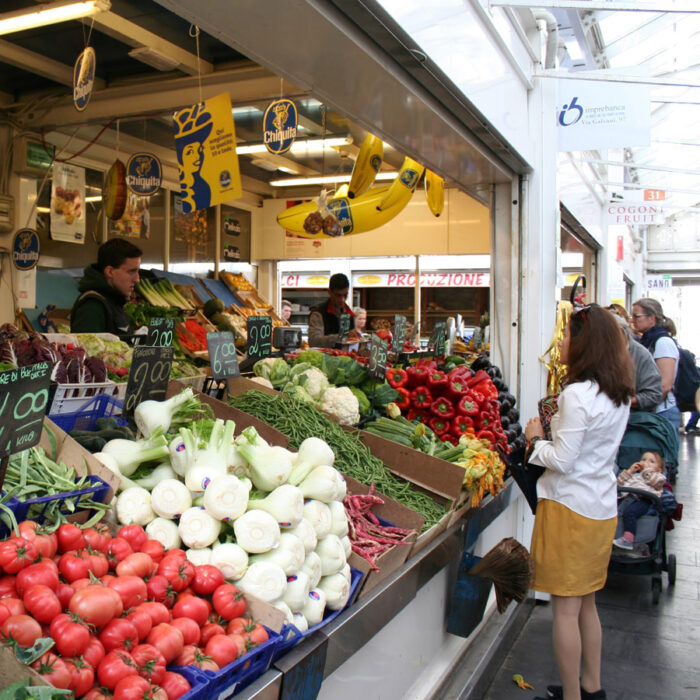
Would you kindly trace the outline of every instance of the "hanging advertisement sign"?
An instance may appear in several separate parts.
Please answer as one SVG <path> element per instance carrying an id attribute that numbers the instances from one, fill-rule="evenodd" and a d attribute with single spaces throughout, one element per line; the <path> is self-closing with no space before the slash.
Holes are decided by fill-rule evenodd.
<path id="1" fill-rule="evenodd" d="M 149 199 L 148 197 L 139 196 L 131 192 L 127 194 L 125 210 L 120 219 L 108 221 L 110 237 L 117 235 L 132 238 L 139 238 L 146 239 L 150 238 L 150 222 Z"/>
<path id="2" fill-rule="evenodd" d="M 33 269 L 38 263 L 40 255 L 40 241 L 39 236 L 36 230 L 28 228 L 18 230 L 13 239 L 12 250 L 11 256 L 15 268 L 19 270 L 25 271 Z"/>
<path id="3" fill-rule="evenodd" d="M 662 223 L 665 217 L 664 207 L 659 204 L 617 201 L 612 201 L 607 204 L 604 209 L 604 222 L 610 225 L 652 225 Z"/>
<path id="4" fill-rule="evenodd" d="M 173 115 L 173 123 L 183 209 L 184 214 L 240 198 L 242 190 L 238 159 L 235 148 L 236 139 L 230 94 L 222 94 L 181 110 Z"/>
<path id="5" fill-rule="evenodd" d="M 94 85 L 96 70 L 96 55 L 93 47 L 87 47 L 78 57 L 74 65 L 73 78 L 73 99 L 74 105 L 77 111 L 81 112 L 85 110 L 89 102 Z"/>
<path id="6" fill-rule="evenodd" d="M 560 151 L 574 151 L 649 145 L 651 124 L 649 86 L 637 84 L 566 79 L 558 81 L 558 101 L 555 117 Z"/>
<path id="7" fill-rule="evenodd" d="M 83 244 L 85 239 L 85 204 L 84 200 L 85 186 L 85 169 L 66 163 L 55 163 L 53 169 L 51 196 L 50 229 L 50 237 L 54 240 Z"/>
<path id="8" fill-rule="evenodd" d="M 142 196 L 150 196 L 156 193 L 161 186 L 162 180 L 162 166 L 160 161 L 155 155 L 148 153 L 142 152 L 134 154 L 129 158 L 126 168 L 126 183 L 128 187 L 134 194 Z"/>
<path id="9" fill-rule="evenodd" d="M 268 151 L 274 154 L 281 154 L 287 152 L 293 144 L 297 134 L 298 113 L 295 103 L 288 99 L 281 99 L 272 102 L 267 108 L 263 118 L 263 141 Z"/>

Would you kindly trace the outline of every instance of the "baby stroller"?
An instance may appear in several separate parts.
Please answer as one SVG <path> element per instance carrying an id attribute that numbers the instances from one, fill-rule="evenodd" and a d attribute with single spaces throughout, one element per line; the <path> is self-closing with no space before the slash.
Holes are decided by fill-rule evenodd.
<path id="1" fill-rule="evenodd" d="M 623 498 L 619 501 L 618 522 L 615 538 L 623 534 L 622 514 L 627 506 L 636 499 L 645 499 L 656 511 L 638 518 L 633 551 L 619 550 L 614 546 L 608 571 L 639 575 L 651 575 L 652 599 L 654 604 L 658 603 L 662 588 L 661 571 L 667 571 L 669 587 L 674 585 L 676 576 L 676 556 L 667 552 L 665 535 L 670 514 L 666 512 L 662 499 L 647 491 L 619 486 L 617 491 Z M 632 412 L 617 455 L 617 466 L 619 470 L 626 469 L 641 459 L 644 452 L 652 450 L 663 454 L 669 478 L 676 473 L 679 444 L 678 433 L 674 426 L 664 418 L 648 412 Z"/>

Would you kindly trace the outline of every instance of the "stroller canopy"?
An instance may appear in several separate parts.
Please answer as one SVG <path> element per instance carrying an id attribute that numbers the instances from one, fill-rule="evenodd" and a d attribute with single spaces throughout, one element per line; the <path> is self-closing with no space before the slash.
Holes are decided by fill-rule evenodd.
<path id="1" fill-rule="evenodd" d="M 617 463 L 620 469 L 626 469 L 639 460 L 644 452 L 651 450 L 660 452 L 663 456 L 669 473 L 677 467 L 679 446 L 679 439 L 678 432 L 674 425 L 665 418 L 654 413 L 639 411 L 631 411 L 626 430 L 621 442 L 617 457 Z"/>

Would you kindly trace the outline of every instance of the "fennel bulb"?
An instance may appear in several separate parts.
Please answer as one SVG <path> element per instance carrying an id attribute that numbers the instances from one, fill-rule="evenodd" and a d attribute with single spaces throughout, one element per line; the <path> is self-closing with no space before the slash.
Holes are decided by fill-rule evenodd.
<path id="1" fill-rule="evenodd" d="M 148 437 L 159 431 L 163 433 L 168 432 L 175 413 L 187 407 L 191 411 L 194 406 L 192 402 L 196 402 L 197 409 L 201 408 L 201 404 L 194 397 L 194 392 L 190 387 L 180 393 L 164 401 L 158 401 L 148 400 L 141 403 L 134 409 L 134 420 L 139 430 L 144 436 Z"/>
<path id="2" fill-rule="evenodd" d="M 306 518 L 302 518 L 296 527 L 285 529 L 285 531 L 295 535 L 302 541 L 306 553 L 312 552 L 316 547 L 318 540 L 314 527 Z"/>
<path id="3" fill-rule="evenodd" d="M 248 462 L 238 453 L 238 447 L 235 443 L 230 446 L 228 457 L 228 472 L 232 473 L 240 478 L 248 476 Z"/>
<path id="4" fill-rule="evenodd" d="M 346 564 L 340 572 L 346 579 L 348 582 L 348 584 L 351 584 L 352 578 L 352 573 L 350 565 L 346 563 Z"/>
<path id="5" fill-rule="evenodd" d="M 308 622 L 304 616 L 301 612 L 297 613 L 293 613 L 293 623 L 299 632 L 304 633 L 308 631 L 309 627 Z"/>
<path id="6" fill-rule="evenodd" d="M 157 517 L 146 526 L 145 530 L 149 538 L 159 541 L 166 550 L 172 549 L 176 549 L 180 547 L 181 541 L 177 524 L 173 521 L 161 517 Z"/>
<path id="7" fill-rule="evenodd" d="M 252 510 L 245 513 L 233 522 L 234 533 L 238 544 L 248 553 L 264 553 L 279 545 L 280 537 L 280 529 L 276 520 L 268 513 L 264 511 Z"/>
<path id="8" fill-rule="evenodd" d="M 158 483 L 166 479 L 175 479 L 176 475 L 169 462 L 165 462 L 155 467 L 148 476 L 136 480 L 136 484 L 151 491 Z"/>
<path id="9" fill-rule="evenodd" d="M 120 473 L 126 476 L 131 476 L 141 463 L 163 459 L 169 455 L 166 439 L 162 436 L 149 441 L 136 441 L 125 439 L 114 439 L 107 442 L 102 448 L 102 452 L 112 456 L 118 465 Z"/>
<path id="10" fill-rule="evenodd" d="M 308 554 L 300 570 L 307 574 L 309 578 L 311 588 L 316 587 L 322 575 L 322 567 L 321 560 L 318 554 L 315 551 Z"/>
<path id="11" fill-rule="evenodd" d="M 220 543 L 213 546 L 210 564 L 216 566 L 224 575 L 226 579 L 238 580 L 244 575 L 248 567 L 249 559 L 247 552 L 238 545 L 234 543 Z"/>
<path id="12" fill-rule="evenodd" d="M 214 477 L 204 490 L 203 503 L 206 510 L 213 517 L 221 521 L 234 520 L 243 514 L 247 509 L 250 486 L 250 481 L 245 482 L 232 474 L 224 473 Z"/>
<path id="13" fill-rule="evenodd" d="M 326 606 L 332 610 L 340 610 L 347 604 L 350 594 L 350 586 L 345 576 L 341 573 L 337 573 L 332 575 L 322 577 L 317 588 L 325 593 L 326 597 Z"/>
<path id="14" fill-rule="evenodd" d="M 285 528 L 295 527 L 303 518 L 304 499 L 300 489 L 290 484 L 283 484 L 275 489 L 262 499 L 249 499 L 247 506 L 249 510 L 258 509 L 268 512 L 277 520 L 280 527 Z"/>
<path id="15" fill-rule="evenodd" d="M 283 447 L 275 446 L 258 446 L 243 442 L 237 448 L 238 452 L 248 463 L 248 471 L 251 479 L 256 488 L 262 491 L 270 492 L 287 481 L 292 469 L 293 459 L 293 453 Z"/>
<path id="16" fill-rule="evenodd" d="M 288 606 L 292 612 L 301 612 L 305 604 L 311 588 L 309 577 L 305 572 L 299 571 L 298 573 L 288 576 L 287 581 L 287 587 L 284 595 L 283 600 Z"/>
<path id="17" fill-rule="evenodd" d="M 259 561 L 251 564 L 243 577 L 237 581 L 236 585 L 242 590 L 252 594 L 268 603 L 279 599 L 284 595 L 287 584 L 286 576 L 281 568 L 274 563 Z"/>
<path id="18" fill-rule="evenodd" d="M 318 539 L 321 539 L 330 533 L 332 522 L 331 514 L 330 510 L 326 504 L 320 501 L 311 499 L 305 502 L 304 509 L 304 518 L 311 524 L 315 531 Z"/>
<path id="19" fill-rule="evenodd" d="M 192 500 L 190 492 L 182 482 L 174 478 L 168 478 L 155 485 L 151 494 L 151 501 L 152 507 L 156 514 L 162 518 L 169 519 L 174 519 L 178 517 L 192 506 Z"/>
<path id="20" fill-rule="evenodd" d="M 280 535 L 279 545 L 275 548 L 267 552 L 251 556 L 249 561 L 267 561 L 275 563 L 283 569 L 286 575 L 290 575 L 297 572 L 303 564 L 306 556 L 304 548 L 300 539 L 291 534 L 285 532 Z"/>
<path id="21" fill-rule="evenodd" d="M 279 600 L 272 603 L 272 607 L 276 608 L 281 611 L 285 615 L 285 619 L 286 623 L 293 624 L 293 614 L 291 610 L 287 604 L 283 600 Z"/>
<path id="22" fill-rule="evenodd" d="M 329 533 L 327 536 L 319 540 L 316 551 L 321 560 L 322 570 L 322 576 L 328 576 L 338 573 L 346 563 L 346 558 L 343 545 L 339 538 L 335 535 Z"/>
<path id="23" fill-rule="evenodd" d="M 122 491 L 128 488 L 137 486 L 139 485 L 122 474 L 115 458 L 110 454 L 102 452 L 92 454 L 101 464 L 120 477 L 120 481 L 116 491 Z"/>
<path id="24" fill-rule="evenodd" d="M 196 549 L 190 548 L 185 551 L 187 560 L 191 562 L 195 566 L 207 565 L 211 564 L 212 549 L 208 548 Z"/>
<path id="25" fill-rule="evenodd" d="M 306 478 L 313 468 L 317 466 L 324 465 L 333 466 L 335 459 L 335 454 L 328 444 L 322 439 L 315 437 L 309 437 L 300 444 L 296 457 L 292 471 L 289 477 L 289 483 L 297 485 Z"/>
<path id="26" fill-rule="evenodd" d="M 122 492 L 117 499 L 116 506 L 117 516 L 120 523 L 124 525 L 132 524 L 136 524 L 144 526 L 149 523 L 156 517 L 151 505 L 151 495 L 147 490 L 140 487 L 130 487 Z"/>
<path id="27" fill-rule="evenodd" d="M 352 551 L 352 544 L 350 539 L 347 535 L 340 538 L 343 548 L 345 554 L 346 560 L 349 558 Z"/>
<path id="28" fill-rule="evenodd" d="M 331 514 L 331 527 L 330 532 L 341 538 L 348 535 L 349 530 L 347 513 L 341 500 L 334 500 L 328 504 Z"/>
<path id="29" fill-rule="evenodd" d="M 235 422 L 218 419 L 214 422 L 209 440 L 204 449 L 191 450 L 190 438 L 187 434 L 188 430 L 184 429 L 179 432 L 185 443 L 186 451 L 192 456 L 186 469 L 185 482 L 189 489 L 195 491 L 204 491 L 212 480 L 217 476 L 227 474 L 229 452 L 232 443 L 235 426 Z"/>
<path id="30" fill-rule="evenodd" d="M 319 588 L 312 588 L 307 596 L 305 604 L 301 612 L 306 619 L 310 627 L 317 625 L 322 621 L 326 605 L 326 596 L 324 591 Z"/>
<path id="31" fill-rule="evenodd" d="M 329 503 L 334 500 L 341 500 L 344 496 L 344 481 L 337 470 L 332 467 L 325 465 L 321 465 L 312 469 L 309 474 L 299 485 L 304 497 L 321 501 L 325 503 Z"/>
<path id="32" fill-rule="evenodd" d="M 213 518 L 202 507 L 191 507 L 184 512 L 180 517 L 178 529 L 183 543 L 188 547 L 199 549 L 207 547 L 216 541 L 219 535 L 221 527 L 221 522 Z"/>

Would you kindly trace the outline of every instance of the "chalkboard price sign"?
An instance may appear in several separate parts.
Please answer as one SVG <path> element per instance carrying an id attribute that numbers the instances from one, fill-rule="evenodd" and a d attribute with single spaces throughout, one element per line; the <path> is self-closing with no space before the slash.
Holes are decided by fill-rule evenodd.
<path id="1" fill-rule="evenodd" d="M 406 335 L 406 317 L 398 314 L 395 316 L 393 334 L 393 349 L 396 354 L 403 352 Z"/>
<path id="2" fill-rule="evenodd" d="M 40 441 L 44 416 L 48 405 L 51 365 L 48 361 L 34 365 L 0 372 L 0 459 L 34 446 Z"/>
<path id="3" fill-rule="evenodd" d="M 171 371 L 174 351 L 172 347 L 154 346 L 145 346 L 139 345 L 134 348 L 123 410 L 124 415 L 131 416 L 138 403 L 148 400 L 164 400 Z"/>
<path id="4" fill-rule="evenodd" d="M 434 328 L 429 343 L 429 350 L 432 350 L 436 355 L 440 355 L 444 354 L 444 350 L 446 337 L 446 322 L 440 321 L 435 323 Z"/>
<path id="5" fill-rule="evenodd" d="M 388 346 L 387 342 L 380 339 L 376 334 L 372 334 L 370 342 L 369 353 L 368 372 L 370 377 L 377 379 L 384 380 L 387 368 L 388 352 Z"/>
<path id="6" fill-rule="evenodd" d="M 159 346 L 168 347 L 172 345 L 175 326 L 175 318 L 170 318 L 153 317 L 149 324 L 147 345 L 152 346 Z"/>
<path id="7" fill-rule="evenodd" d="M 207 333 L 207 342 L 209 354 L 212 377 L 218 381 L 240 376 L 240 372 L 233 334 L 229 331 L 224 332 L 213 332 Z"/>
<path id="8" fill-rule="evenodd" d="M 250 316 L 247 320 L 247 353 L 250 360 L 255 361 L 270 356 L 272 351 L 272 319 L 268 316 Z"/>
<path id="9" fill-rule="evenodd" d="M 351 323 L 351 319 L 350 314 L 344 313 L 340 315 L 339 322 L 339 342 L 345 342 L 347 339 L 349 334 Z"/>

